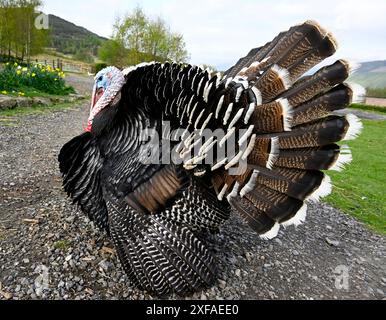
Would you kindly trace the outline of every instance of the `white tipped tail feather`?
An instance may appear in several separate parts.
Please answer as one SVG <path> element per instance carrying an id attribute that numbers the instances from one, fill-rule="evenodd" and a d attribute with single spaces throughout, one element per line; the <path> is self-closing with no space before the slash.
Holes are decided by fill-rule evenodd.
<path id="1" fill-rule="evenodd" d="M 279 138 L 277 137 L 275 137 L 271 139 L 271 149 L 267 163 L 266 167 L 271 170 L 272 170 L 279 156 L 280 152 Z"/>
<path id="2" fill-rule="evenodd" d="M 264 240 L 271 240 L 277 237 L 278 234 L 280 230 L 280 224 L 278 223 L 276 223 L 271 230 L 266 233 L 262 235 L 260 235 L 260 238 Z"/>
<path id="3" fill-rule="evenodd" d="M 292 83 L 290 74 L 287 69 L 285 69 L 275 64 L 272 68 L 272 71 L 276 73 L 281 80 L 282 80 L 284 87 L 286 90 L 291 87 Z"/>
<path id="4" fill-rule="evenodd" d="M 329 170 L 336 171 L 340 172 L 344 170 L 346 165 L 351 163 L 353 159 L 351 151 L 348 146 L 343 146 L 341 149 L 339 156 L 337 160 L 332 167 L 329 168 Z"/>
<path id="5" fill-rule="evenodd" d="M 283 123 L 284 131 L 291 131 L 292 129 L 293 109 L 288 100 L 286 99 L 279 99 L 277 102 L 281 105 L 283 117 Z"/>
<path id="6" fill-rule="evenodd" d="M 257 182 L 257 179 L 260 173 L 258 170 L 254 170 L 249 181 L 245 186 L 240 192 L 240 195 L 242 198 L 250 192 L 253 191 L 256 186 Z"/>
<path id="7" fill-rule="evenodd" d="M 287 221 L 282 224 L 284 227 L 288 227 L 292 225 L 297 226 L 301 225 L 302 224 L 306 221 L 308 207 L 307 204 L 304 204 L 301 208 L 296 214 L 293 218 Z"/>
<path id="8" fill-rule="evenodd" d="M 366 89 L 362 86 L 358 84 L 349 82 L 347 84 L 350 88 L 351 89 L 353 94 L 352 99 L 352 103 L 364 103 L 366 99 Z"/>
<path id="9" fill-rule="evenodd" d="M 319 188 L 312 193 L 306 200 L 306 201 L 315 202 L 319 202 L 321 198 L 323 198 L 331 194 L 332 192 L 332 185 L 331 178 L 328 176 L 326 174 Z"/>
<path id="10" fill-rule="evenodd" d="M 348 64 L 349 68 L 349 74 L 352 75 L 363 65 L 357 62 L 348 61 L 344 61 Z"/>
<path id="11" fill-rule="evenodd" d="M 359 136 L 363 129 L 363 125 L 360 119 L 356 116 L 352 114 L 348 114 L 346 117 L 347 122 L 348 120 L 349 126 L 349 127 L 345 136 L 342 140 L 345 141 L 353 140 L 357 138 Z"/>

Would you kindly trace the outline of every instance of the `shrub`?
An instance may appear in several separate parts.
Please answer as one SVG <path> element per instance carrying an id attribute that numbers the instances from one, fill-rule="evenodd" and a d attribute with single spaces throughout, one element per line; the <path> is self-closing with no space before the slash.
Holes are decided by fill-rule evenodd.
<path id="1" fill-rule="evenodd" d="M 386 98 L 386 88 L 367 88 L 367 95 L 368 97 L 381 98 Z"/>
<path id="2" fill-rule="evenodd" d="M 74 93 L 74 89 L 66 85 L 64 80 L 65 76 L 64 72 L 59 69 L 54 69 L 49 66 L 44 66 L 39 64 L 33 65 L 30 67 L 24 67 L 15 62 L 16 63 L 7 63 L 4 69 L 0 71 L 0 92 L 8 92 L 15 91 L 27 88 L 31 88 L 39 91 L 45 93 L 59 95 L 65 95 L 70 93 Z"/>
<path id="3" fill-rule="evenodd" d="M 107 64 L 105 63 L 96 63 L 94 66 L 94 71 L 96 75 L 99 71 L 100 71 L 107 67 Z"/>

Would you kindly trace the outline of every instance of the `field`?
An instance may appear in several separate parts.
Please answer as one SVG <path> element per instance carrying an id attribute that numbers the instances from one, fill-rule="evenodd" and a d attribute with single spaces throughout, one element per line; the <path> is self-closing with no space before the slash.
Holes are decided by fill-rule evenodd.
<path id="1" fill-rule="evenodd" d="M 335 188 L 333 194 L 326 199 L 327 202 L 362 221 L 367 224 L 373 229 L 383 234 L 386 234 L 386 175 L 385 171 L 386 165 L 386 150 L 385 146 L 386 142 L 385 134 L 386 130 L 386 121 L 377 121 L 363 120 L 364 130 L 362 134 L 357 140 L 346 143 L 352 149 L 354 161 L 341 173 L 330 172 L 329 174 L 333 179 Z"/>
<path id="2" fill-rule="evenodd" d="M 358 104 L 353 104 L 351 107 L 351 108 L 367 112 L 375 113 L 381 115 L 386 115 L 386 109 L 385 107 L 368 105 Z"/>

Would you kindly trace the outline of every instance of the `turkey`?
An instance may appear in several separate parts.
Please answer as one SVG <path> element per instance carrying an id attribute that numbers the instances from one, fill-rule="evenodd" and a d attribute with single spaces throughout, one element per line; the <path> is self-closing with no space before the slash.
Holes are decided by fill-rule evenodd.
<path id="1" fill-rule="evenodd" d="M 361 121 L 353 115 L 339 116 L 334 114 L 335 110 L 347 108 L 353 101 L 361 100 L 361 96 L 345 81 L 350 73 L 350 64 L 342 59 L 311 74 L 313 68 L 336 51 L 337 44 L 332 35 L 314 21 L 308 21 L 281 33 L 269 43 L 252 51 L 224 74 L 212 74 L 210 70 L 191 65 L 172 63 L 144 63 L 121 71 L 114 67 L 107 67 L 96 75 L 88 124 L 84 133 L 67 143 L 60 152 L 59 159 L 64 188 L 75 204 L 103 231 L 111 237 L 122 265 L 132 283 L 140 289 L 161 296 L 172 293 L 185 295 L 213 285 L 216 278 L 216 261 L 202 233 L 215 233 L 229 219 L 231 212 L 239 214 L 262 239 L 271 239 L 277 236 L 280 228 L 303 223 L 306 218 L 307 204 L 331 193 L 331 181 L 323 170 L 341 170 L 353 159 L 349 149 L 336 143 L 356 138 L 362 129 Z"/>

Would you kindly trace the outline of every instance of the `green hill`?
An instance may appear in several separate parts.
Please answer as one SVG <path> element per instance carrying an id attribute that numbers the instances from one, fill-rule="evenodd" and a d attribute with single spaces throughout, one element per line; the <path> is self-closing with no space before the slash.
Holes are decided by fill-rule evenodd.
<path id="1" fill-rule="evenodd" d="M 87 62 L 93 62 L 95 55 L 97 57 L 98 49 L 107 39 L 99 36 L 96 34 L 84 28 L 67 21 L 57 16 L 50 14 L 49 17 L 49 23 L 51 39 L 50 47 L 60 53 L 67 55 L 71 55 L 75 58 Z"/>
<path id="2" fill-rule="evenodd" d="M 350 81 L 358 83 L 367 88 L 386 88 L 386 60 L 381 61 L 377 61 L 367 62 L 362 63 L 359 69 L 350 77 Z"/>

